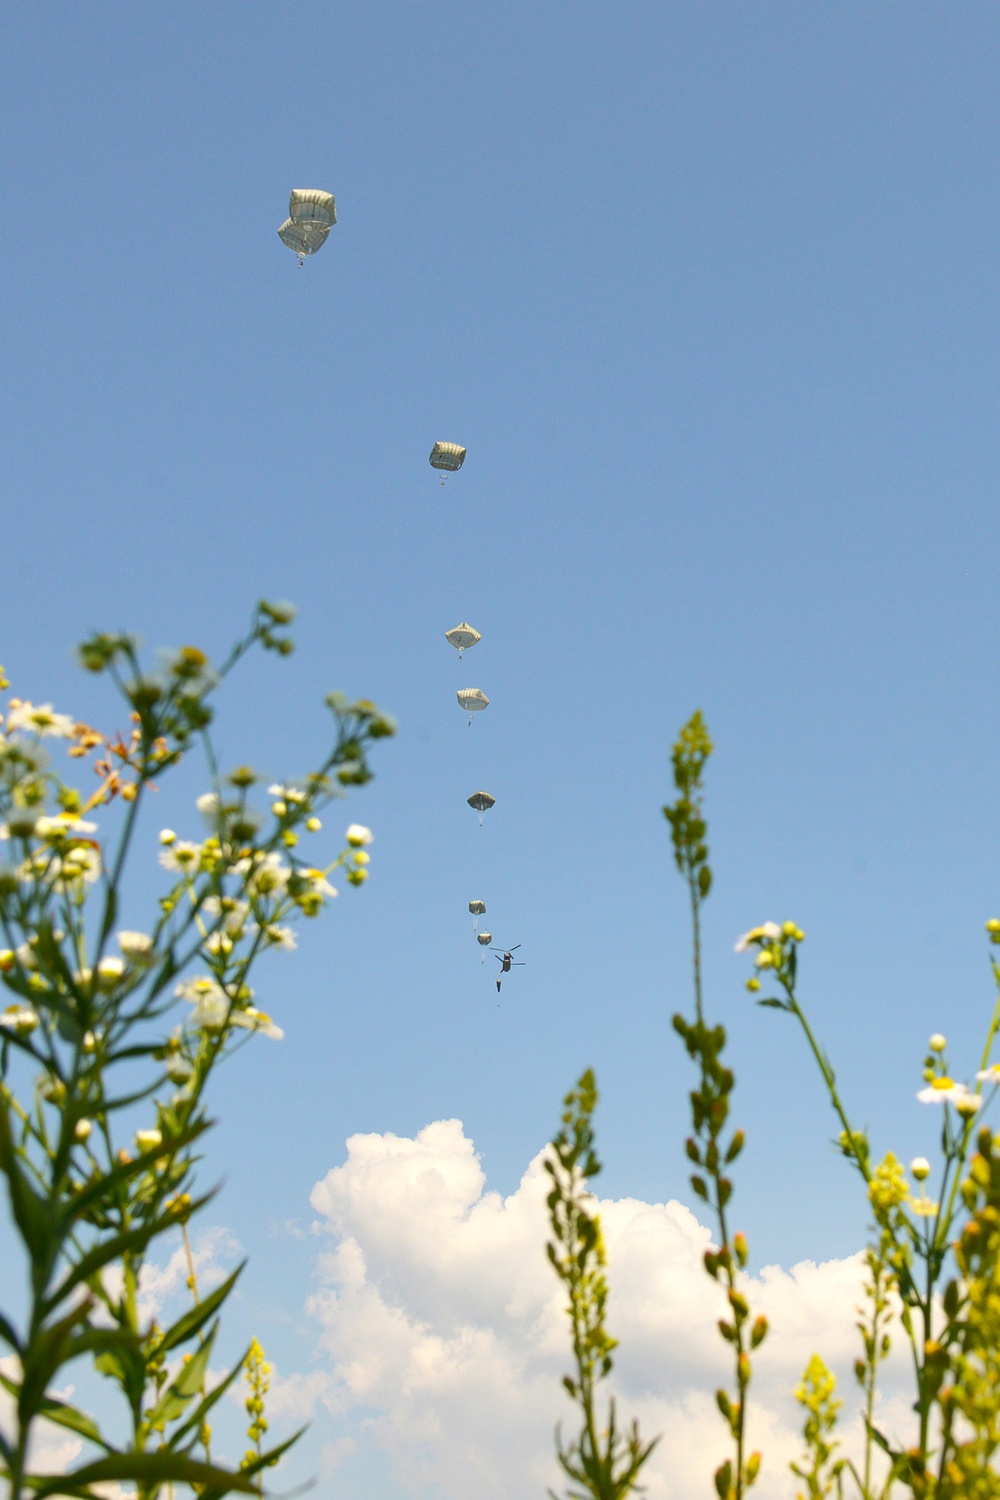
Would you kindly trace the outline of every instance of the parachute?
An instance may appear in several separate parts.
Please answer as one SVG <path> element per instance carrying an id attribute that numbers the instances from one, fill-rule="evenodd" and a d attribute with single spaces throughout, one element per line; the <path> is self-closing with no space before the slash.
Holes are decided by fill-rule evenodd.
<path id="1" fill-rule="evenodd" d="M 479 823 L 482 828 L 484 813 L 495 805 L 495 798 L 487 792 L 480 790 L 468 797 L 467 801 L 470 806 L 479 813 Z"/>
<path id="2" fill-rule="evenodd" d="M 464 650 L 472 647 L 482 639 L 481 634 L 467 622 L 463 622 L 445 633 L 445 639 L 458 650 L 460 660 Z"/>
<path id="3" fill-rule="evenodd" d="M 301 267 L 305 256 L 316 253 L 324 245 L 331 227 L 337 222 L 334 196 L 321 190 L 294 189 L 291 194 L 289 206 L 289 218 L 278 228 L 278 233 L 283 242 L 298 255 Z"/>
<path id="4" fill-rule="evenodd" d="M 485 931 L 477 935 L 477 940 L 484 950 L 488 948 L 492 942 L 492 933 Z M 481 962 L 485 962 L 485 951 L 484 951 Z"/>
<path id="5" fill-rule="evenodd" d="M 479 688 L 458 690 L 456 695 L 459 705 L 470 715 L 468 721 L 471 726 L 473 713 L 484 710 L 488 707 L 490 700 Z"/>
<path id="6" fill-rule="evenodd" d="M 458 444 L 438 441 L 434 444 L 429 457 L 430 465 L 436 469 L 451 472 L 457 472 L 464 462 L 467 450 Z"/>
<path id="7" fill-rule="evenodd" d="M 478 921 L 480 916 L 486 914 L 486 904 L 480 900 L 474 900 L 469 903 L 469 912 L 473 915 L 474 923 L 474 932 L 478 932 Z"/>

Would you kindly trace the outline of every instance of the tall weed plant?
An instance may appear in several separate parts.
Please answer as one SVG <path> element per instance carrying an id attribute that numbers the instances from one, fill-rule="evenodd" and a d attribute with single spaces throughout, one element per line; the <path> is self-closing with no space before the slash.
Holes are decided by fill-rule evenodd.
<path id="1" fill-rule="evenodd" d="M 793 1394 L 803 1413 L 803 1455 L 792 1467 L 800 1500 L 849 1495 L 861 1500 L 886 1500 L 897 1488 L 921 1500 L 995 1500 L 1000 1494 L 1000 1137 L 978 1118 L 1000 1083 L 1000 1064 L 990 1061 L 1000 1021 L 1000 998 L 995 998 L 978 1064 L 964 1080 L 949 1062 L 945 1036 L 930 1037 L 917 1099 L 942 1113 L 938 1161 L 916 1158 L 906 1167 L 892 1151 L 875 1160 L 866 1133 L 853 1122 L 800 995 L 799 954 L 806 935 L 792 919 L 753 926 L 735 944 L 753 963 L 745 986 L 757 1003 L 790 1018 L 799 1030 L 835 1117 L 838 1147 L 867 1198 L 872 1230 L 865 1252 L 865 1299 L 858 1312 L 855 1375 L 861 1394 L 861 1463 L 844 1456 L 837 1438 L 840 1402 L 821 1350 L 814 1353 Z M 726 1310 L 717 1327 L 730 1361 L 730 1381 L 715 1392 L 730 1451 L 711 1479 L 718 1500 L 742 1500 L 758 1478 L 763 1460 L 749 1429 L 748 1402 L 755 1352 L 769 1334 L 767 1321 L 749 1306 L 746 1237 L 732 1228 L 733 1168 L 744 1146 L 744 1133 L 730 1122 L 735 1077 L 725 1058 L 726 1030 L 706 1016 L 702 978 L 701 911 L 712 890 L 703 777 L 713 747 L 703 717 L 697 712 L 681 731 L 671 757 L 675 799 L 663 809 L 692 916 L 693 1012 L 672 1022 L 696 1070 L 686 1154 L 692 1166 L 690 1187 L 709 1215 L 714 1240 L 704 1257 L 705 1272 L 721 1289 Z M 579 1434 L 567 1447 L 559 1437 L 557 1454 L 574 1500 L 618 1500 L 642 1490 L 642 1470 L 656 1443 L 642 1440 L 635 1425 L 620 1433 L 613 1399 L 599 1405 L 599 1386 L 612 1372 L 614 1342 L 606 1327 L 609 1290 L 600 1223 L 590 1185 L 599 1170 L 593 1127 L 597 1085 L 589 1070 L 565 1100 L 561 1127 L 549 1149 L 550 1259 L 567 1290 L 574 1370 L 563 1382 L 581 1420 Z M 875 1416 L 879 1374 L 895 1339 L 907 1348 L 912 1374 L 913 1428 L 905 1447 L 878 1428 Z M 989 942 L 1000 946 L 1000 918 L 985 923 Z M 991 959 L 994 985 L 1000 997 L 1000 964 Z"/>
<path id="2" fill-rule="evenodd" d="M 257 1340 L 224 1379 L 208 1379 L 221 1311 L 241 1271 L 201 1295 L 191 1254 L 189 1224 L 212 1196 L 198 1187 L 195 1170 L 209 1128 L 208 1093 L 215 1069 L 245 1044 L 281 1039 L 280 1026 L 257 1002 L 251 980 L 262 956 L 294 949 L 296 922 L 321 915 L 336 894 L 335 874 L 357 887 L 368 877 L 370 832 L 352 823 L 341 848 L 330 848 L 320 815 L 336 798 L 370 780 L 369 749 L 395 727 L 372 703 L 330 695 L 331 747 L 317 768 L 298 782 L 262 788 L 252 768 L 219 765 L 212 733 L 214 691 L 253 647 L 288 656 L 293 609 L 264 601 L 225 661 L 216 666 L 195 646 L 167 653 L 159 670 L 148 670 L 129 636 L 97 634 L 80 647 L 81 666 L 110 680 L 121 702 L 127 729 L 108 734 L 44 704 L 8 696 L 0 716 L 0 980 L 10 1002 L 0 1012 L 0 1160 L 26 1292 L 23 1310 L 0 1309 L 0 1340 L 7 1348 L 1 1379 L 13 1406 L 13 1421 L 0 1435 L 0 1468 L 11 1500 L 106 1494 L 109 1482 L 124 1482 L 145 1500 L 180 1486 L 209 1500 L 234 1492 L 262 1492 L 263 1476 L 295 1438 L 268 1448 L 264 1401 L 270 1371 Z M 170 1240 L 182 1243 L 188 1256 L 190 1305 L 169 1327 L 143 1321 L 139 1310 L 143 1271 L 150 1253 Z M 156 842 L 138 831 L 150 794 L 191 755 L 200 756 L 206 786 L 183 836 L 163 828 Z M 53 1393 L 70 1364 L 88 1361 L 118 1394 L 125 1440 L 111 1438 L 88 1411 Z M 212 1453 L 212 1411 L 243 1371 L 250 1446 L 239 1468 L 225 1468 Z M 163 893 L 142 930 L 123 929 L 120 920 L 136 859 L 158 863 Z M 68 1430 L 83 1441 L 83 1459 L 67 1473 L 40 1472 L 33 1466 L 34 1439 L 42 1422 Z M 14 1269 L 7 1265 L 2 1296 L 12 1294 Z"/>

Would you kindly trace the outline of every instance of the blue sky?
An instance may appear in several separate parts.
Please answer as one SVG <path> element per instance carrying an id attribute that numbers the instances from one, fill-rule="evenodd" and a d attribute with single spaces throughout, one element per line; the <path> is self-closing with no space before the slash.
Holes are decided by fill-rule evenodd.
<path id="1" fill-rule="evenodd" d="M 663 819 L 671 738 L 695 706 L 704 709 L 717 743 L 708 799 L 716 886 L 707 915 L 709 1010 L 728 1024 L 750 1146 L 737 1192 L 756 1261 L 849 1253 L 865 1224 L 799 1040 L 783 1020 L 749 1006 L 732 939 L 756 920 L 794 916 L 807 930 L 802 989 L 860 1119 L 904 1157 L 934 1146 L 928 1115 L 913 1102 L 926 1035 L 945 1030 L 969 1071 L 992 997 L 982 922 L 997 910 L 996 519 L 999 385 L 997 7 L 918 3 L 581 4 L 104 4 L 83 6 L 13 6 L 0 71 L 4 400 L 0 409 L 0 469 L 5 521 L 3 660 L 21 693 L 98 720 L 104 699 L 72 666 L 69 646 L 92 626 L 136 629 L 151 646 L 190 640 L 220 652 L 260 593 L 294 599 L 301 610 L 296 657 L 255 667 L 226 695 L 225 748 L 276 775 L 303 770 L 322 742 L 321 695 L 332 686 L 376 698 L 401 724 L 348 813 L 376 829 L 371 882 L 307 934 L 266 995 L 288 1040 L 245 1051 L 220 1085 L 213 1170 L 228 1181 L 218 1213 L 253 1255 L 242 1306 L 285 1363 L 307 1358 L 302 1310 L 316 1247 L 281 1228 L 310 1222 L 308 1194 L 356 1130 L 412 1134 L 433 1119 L 461 1118 L 493 1185 L 508 1193 L 553 1126 L 560 1096 L 585 1064 L 599 1068 L 607 1194 L 683 1199 L 686 1067 L 668 1017 L 689 1002 L 686 918 Z M 334 191 L 340 218 L 324 250 L 300 272 L 275 235 L 293 185 Z M 485 898 L 490 929 L 527 960 L 497 1000 L 465 907 Z M 441 489 L 426 457 L 438 437 L 467 445 L 466 467 Z M 484 637 L 460 666 L 441 633 L 465 617 Z M 493 700 L 469 730 L 453 696 L 468 684 Z M 498 798 L 481 832 L 464 798 L 481 785 Z"/>

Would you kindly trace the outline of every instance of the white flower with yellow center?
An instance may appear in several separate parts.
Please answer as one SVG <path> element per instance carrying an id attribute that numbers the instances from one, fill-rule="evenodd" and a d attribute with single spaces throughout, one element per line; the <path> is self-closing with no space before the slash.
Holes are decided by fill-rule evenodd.
<path id="1" fill-rule="evenodd" d="M 40 1019 L 36 1011 L 29 1006 L 13 1004 L 0 1014 L 0 1027 L 22 1037 L 29 1035 L 40 1025 Z"/>
<path id="2" fill-rule="evenodd" d="M 200 865 L 203 849 L 203 845 L 190 841 L 176 840 L 171 844 L 164 848 L 159 855 L 159 863 L 164 869 L 190 875 L 196 873 Z"/>
<path id="3" fill-rule="evenodd" d="M 178 982 L 173 993 L 179 998 L 195 1003 L 205 998 L 214 997 L 221 997 L 225 999 L 225 993 L 217 981 L 208 976 L 195 976 Z"/>
<path id="4" fill-rule="evenodd" d="M 735 944 L 736 953 L 742 952 L 764 941 L 774 942 L 781 937 L 781 927 L 775 922 L 766 922 L 742 935 Z"/>
<path id="5" fill-rule="evenodd" d="M 206 898 L 202 906 L 203 912 L 212 917 L 222 917 L 221 928 L 229 937 L 236 938 L 241 936 L 250 908 L 249 903 L 233 897 L 212 895 Z"/>
<path id="6" fill-rule="evenodd" d="M 135 1137 L 135 1145 L 140 1153 L 144 1153 L 162 1145 L 162 1132 L 158 1129 L 137 1130 Z"/>
<path id="7" fill-rule="evenodd" d="M 282 1029 L 273 1023 L 269 1015 L 253 1007 L 248 1007 L 242 1010 L 234 1012 L 231 1018 L 232 1025 L 260 1033 L 272 1039 L 279 1040 L 284 1039 L 284 1033 Z"/>
<path id="8" fill-rule="evenodd" d="M 10 733 L 18 730 L 34 734 L 40 737 L 72 737 L 76 722 L 68 715 L 56 713 L 51 703 L 34 706 L 29 700 L 12 707 L 8 715 L 7 728 Z"/>
<path id="9" fill-rule="evenodd" d="M 362 825 L 352 824 L 346 830 L 346 838 L 349 845 L 353 848 L 365 847 L 373 841 L 373 835 L 370 829 Z"/>
<path id="10" fill-rule="evenodd" d="M 230 1006 L 227 998 L 220 990 L 219 994 L 205 995 L 197 1001 L 193 1015 L 193 1022 L 196 1027 L 208 1031 L 220 1031 L 226 1026 Z"/>
<path id="11" fill-rule="evenodd" d="M 302 805 L 307 801 L 307 794 L 300 789 L 293 786 L 287 786 L 279 784 L 273 784 L 268 789 L 268 795 L 289 804 Z"/>
<path id="12" fill-rule="evenodd" d="M 986 1069 L 977 1073 L 976 1078 L 978 1082 L 988 1082 L 995 1085 L 1000 1084 L 1000 1063 L 995 1063 Z"/>
<path id="13" fill-rule="evenodd" d="M 327 899 L 334 899 L 338 894 L 337 889 L 330 884 L 322 870 L 316 869 L 302 869 L 298 872 L 302 878 L 307 881 L 311 892 Z"/>
<path id="14" fill-rule="evenodd" d="M 294 951 L 297 947 L 297 940 L 294 931 L 287 925 L 272 924 L 264 928 L 263 935 L 266 942 L 271 946 L 277 947 L 285 951 Z"/>
<path id="15" fill-rule="evenodd" d="M 939 1208 L 938 1203 L 932 1200 L 922 1193 L 920 1197 L 914 1199 L 910 1199 L 907 1205 L 911 1213 L 920 1217 L 933 1217 L 937 1215 Z"/>
<path id="16" fill-rule="evenodd" d="M 291 875 L 291 869 L 274 851 L 252 861 L 240 861 L 236 867 L 238 871 L 244 864 L 248 869 L 246 889 L 251 896 L 261 896 L 278 895 L 284 891 Z"/>
<path id="17" fill-rule="evenodd" d="M 917 1096 L 918 1102 L 931 1103 L 950 1103 L 963 1115 L 972 1115 L 979 1110 L 984 1102 L 980 1096 L 972 1093 L 964 1083 L 956 1082 L 946 1076 L 941 1076 L 934 1079 L 928 1087 L 918 1092 Z"/>
<path id="18" fill-rule="evenodd" d="M 106 990 L 112 989 L 124 975 L 125 965 L 124 960 L 116 956 L 106 956 L 99 961 L 97 968 L 97 977 L 99 987 Z"/>
<path id="19" fill-rule="evenodd" d="M 53 841 L 68 835 L 79 837 L 97 832 L 97 824 L 82 819 L 72 814 L 63 813 L 53 816 L 42 816 L 37 819 L 34 830 L 36 836 L 47 841 Z"/>
<path id="20" fill-rule="evenodd" d="M 117 938 L 121 951 L 130 962 L 137 963 L 144 963 L 150 961 L 153 956 L 153 940 L 151 936 L 142 932 L 125 930 L 118 933 Z"/>

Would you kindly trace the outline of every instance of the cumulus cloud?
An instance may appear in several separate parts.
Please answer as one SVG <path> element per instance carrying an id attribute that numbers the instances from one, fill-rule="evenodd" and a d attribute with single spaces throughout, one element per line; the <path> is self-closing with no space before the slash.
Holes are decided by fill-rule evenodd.
<path id="1" fill-rule="evenodd" d="M 322 1407 L 346 1420 L 359 1442 L 372 1440 L 389 1454 L 401 1484 L 418 1495 L 511 1500 L 561 1487 L 551 1441 L 557 1420 L 570 1432 L 574 1415 L 559 1381 L 568 1368 L 568 1339 L 561 1290 L 544 1255 L 547 1181 L 539 1154 L 509 1198 L 488 1190 L 479 1159 L 459 1120 L 431 1123 L 412 1140 L 389 1134 L 356 1135 L 347 1142 L 348 1159 L 318 1182 L 310 1198 L 330 1245 L 320 1256 L 318 1287 L 308 1306 L 318 1331 L 322 1364 L 315 1372 L 277 1383 L 273 1410 L 300 1415 Z M 726 1444 L 713 1393 L 729 1374 L 715 1322 L 724 1308 L 701 1263 L 710 1232 L 680 1203 L 653 1204 L 629 1199 L 599 1203 L 611 1270 L 610 1330 L 620 1341 L 613 1381 L 621 1419 L 639 1418 L 644 1435 L 663 1438 L 646 1472 L 650 1500 L 702 1498 Z M 862 1258 L 765 1268 L 748 1286 L 753 1308 L 767 1314 L 773 1333 L 755 1359 L 753 1445 L 765 1450 L 759 1500 L 778 1500 L 795 1492 L 787 1463 L 801 1451 L 801 1420 L 791 1394 L 814 1351 L 835 1369 L 849 1414 L 856 1406 L 851 1368 L 858 1351 L 854 1326 L 862 1285 Z M 890 1369 L 881 1421 L 901 1437 L 909 1430 L 897 1372 Z"/>

